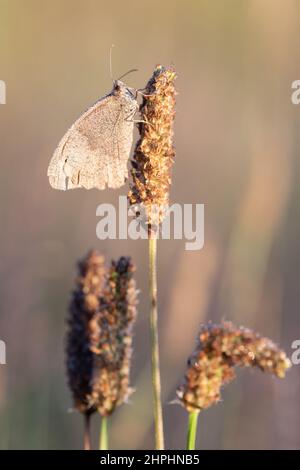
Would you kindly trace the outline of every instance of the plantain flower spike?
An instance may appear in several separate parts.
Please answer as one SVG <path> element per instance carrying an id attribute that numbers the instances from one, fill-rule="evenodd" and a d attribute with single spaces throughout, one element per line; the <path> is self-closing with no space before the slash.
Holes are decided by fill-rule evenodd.
<path id="1" fill-rule="evenodd" d="M 94 354 L 91 349 L 92 344 L 91 340 L 95 316 L 96 316 L 99 310 L 100 302 L 100 296 L 102 292 L 105 275 L 104 258 L 95 251 L 90 251 L 87 256 L 78 263 L 78 277 L 76 281 L 76 287 L 72 295 L 69 310 L 68 324 L 66 340 L 67 369 L 68 383 L 73 396 L 74 407 L 80 412 L 88 415 L 96 411 L 96 406 L 92 404 L 90 398 L 92 394 L 92 380 L 94 373 Z"/>
<path id="2" fill-rule="evenodd" d="M 220 400 L 221 387 L 235 378 L 234 366 L 247 367 L 257 367 L 263 371 L 268 372 L 280 378 L 284 377 L 286 371 L 291 365 L 285 353 L 281 350 L 270 340 L 261 336 L 249 329 L 241 327 L 239 328 L 228 322 L 217 325 L 210 324 L 202 326 L 198 338 L 198 343 L 194 352 L 188 360 L 188 368 L 183 382 L 177 390 L 177 397 L 188 412 L 199 411 L 209 407 Z"/>
<path id="3" fill-rule="evenodd" d="M 129 378 L 132 348 L 132 331 L 137 313 L 137 293 L 135 281 L 133 277 L 135 268 L 130 258 L 122 257 L 116 262 L 112 261 L 109 273 L 104 266 L 104 257 L 92 250 L 78 265 L 79 274 L 70 303 L 66 343 L 68 383 L 73 396 L 74 408 L 88 417 L 97 410 L 103 417 L 111 414 L 117 406 L 126 401 L 132 391 L 129 385 Z"/>
<path id="4" fill-rule="evenodd" d="M 112 262 L 103 294 L 99 311 L 93 320 L 92 350 L 95 355 L 95 364 L 92 385 L 91 401 L 102 416 L 109 416 L 115 408 L 127 400 L 133 389 L 129 386 L 130 380 L 130 370 L 132 351 L 132 330 L 137 316 L 137 295 L 136 284 L 133 278 L 135 268 L 130 258 L 122 257 L 116 262 Z"/>
<path id="5" fill-rule="evenodd" d="M 173 145 L 173 130 L 175 114 L 175 97 L 176 93 L 174 84 L 176 77 L 176 73 L 172 67 L 165 67 L 158 65 L 146 86 L 142 104 L 140 108 L 141 118 L 139 125 L 140 138 L 136 146 L 133 157 L 131 170 L 132 180 L 128 197 L 131 205 L 140 209 L 135 211 L 139 217 L 141 207 L 148 228 L 157 227 L 164 219 L 169 203 L 169 189 L 171 182 L 171 168 L 173 164 L 175 153 Z"/>

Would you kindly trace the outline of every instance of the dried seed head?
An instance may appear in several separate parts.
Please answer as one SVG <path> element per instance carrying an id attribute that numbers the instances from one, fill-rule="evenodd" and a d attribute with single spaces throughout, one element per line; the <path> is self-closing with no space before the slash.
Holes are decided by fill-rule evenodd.
<path id="1" fill-rule="evenodd" d="M 155 70 L 145 89 L 145 94 L 140 110 L 142 121 L 139 125 L 140 138 L 136 146 L 133 158 L 131 172 L 133 182 L 128 196 L 131 205 L 138 205 L 144 209 L 147 225 L 156 226 L 163 220 L 166 209 L 169 204 L 169 187 L 171 183 L 171 169 L 175 154 L 173 143 L 173 127 L 175 115 L 175 89 L 174 82 L 176 78 L 176 74 L 173 68 L 166 68 L 160 65 Z"/>
<path id="2" fill-rule="evenodd" d="M 104 266 L 104 258 L 95 252 L 91 252 L 78 264 L 79 274 L 76 288 L 72 296 L 68 321 L 67 344 L 67 371 L 69 385 L 73 395 L 74 407 L 82 413 L 89 414 L 98 410 L 102 416 L 108 415 L 130 395 L 129 380 L 132 338 L 132 329 L 136 316 L 137 292 L 133 275 L 135 269 L 130 258 L 121 257 L 116 263 L 112 263 L 108 274 Z"/>
<path id="3" fill-rule="evenodd" d="M 66 340 L 67 366 L 68 383 L 73 395 L 74 407 L 79 411 L 83 413 L 91 413 L 97 409 L 93 406 L 91 406 L 90 399 L 92 392 L 92 384 L 91 380 L 94 372 L 94 355 L 90 348 L 91 346 L 91 334 L 93 330 L 93 324 L 94 318 L 99 309 L 99 297 L 102 291 L 105 273 L 104 262 L 104 258 L 92 250 L 78 265 L 79 275 L 77 281 L 76 289 L 74 290 L 70 304 L 68 322 L 68 328 Z"/>
<path id="4" fill-rule="evenodd" d="M 105 289 L 101 301 L 100 311 L 95 318 L 94 325 L 94 334 L 92 340 L 92 350 L 95 355 L 95 364 L 92 385 L 91 401 L 102 416 L 110 415 L 116 407 L 126 401 L 132 390 L 129 386 L 129 378 L 132 349 L 132 328 L 136 318 L 137 292 L 133 274 L 135 270 L 130 258 L 121 257 L 117 262 L 112 262 Z"/>
<path id="5" fill-rule="evenodd" d="M 189 411 L 200 410 L 206 408 L 219 401 L 221 387 L 235 378 L 234 366 L 247 367 L 257 367 L 280 378 L 284 377 L 286 371 L 291 365 L 284 352 L 277 347 L 271 340 L 263 337 L 249 329 L 235 327 L 231 323 L 227 322 L 220 325 L 206 325 L 201 328 L 196 349 L 188 361 L 188 369 L 183 383 L 177 390 L 177 395 L 182 405 Z"/>

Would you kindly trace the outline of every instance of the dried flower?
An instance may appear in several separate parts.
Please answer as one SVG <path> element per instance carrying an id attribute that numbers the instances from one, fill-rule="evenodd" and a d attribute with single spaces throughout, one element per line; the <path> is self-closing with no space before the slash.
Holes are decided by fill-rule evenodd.
<path id="1" fill-rule="evenodd" d="M 90 398 L 92 391 L 92 379 L 94 372 L 94 354 L 91 350 L 91 337 L 93 333 L 93 327 L 94 318 L 99 309 L 100 301 L 100 295 L 102 291 L 105 273 L 104 258 L 96 252 L 92 250 L 83 260 L 78 263 L 79 276 L 77 280 L 77 286 L 73 293 L 70 305 L 68 323 L 67 339 L 66 343 L 68 383 L 73 395 L 74 407 L 79 411 L 83 413 L 91 413 L 96 410 L 96 407 L 91 405 Z"/>
<path id="2" fill-rule="evenodd" d="M 131 173 L 133 181 L 129 195 L 130 204 L 142 207 L 145 212 L 147 225 L 155 226 L 162 222 L 169 203 L 169 187 L 171 183 L 171 177 L 170 173 L 175 153 L 173 145 L 173 127 L 175 115 L 175 90 L 174 83 L 176 76 L 174 69 L 158 65 L 155 70 L 145 89 L 145 94 L 140 108 L 141 118 L 143 122 L 139 123 L 140 138 L 136 146 L 133 158 Z"/>
<path id="3" fill-rule="evenodd" d="M 130 258 L 121 257 L 117 262 L 112 263 L 108 274 L 104 265 L 104 258 L 92 250 L 83 260 L 78 263 L 79 275 L 76 288 L 72 296 L 68 321 L 67 344 L 67 370 L 69 386 L 72 392 L 75 408 L 79 411 L 88 415 L 97 410 L 103 416 L 107 416 L 119 405 L 127 399 L 132 390 L 129 386 L 129 379 L 132 338 L 132 329 L 136 316 L 137 292 L 133 275 L 135 269 Z"/>
<path id="4" fill-rule="evenodd" d="M 121 257 L 117 262 L 112 262 L 107 282 L 101 301 L 100 309 L 93 322 L 92 350 L 95 355 L 95 364 L 92 385 L 91 401 L 103 417 L 111 414 L 117 406 L 126 401 L 132 390 L 129 386 L 129 378 L 132 347 L 132 328 L 136 318 L 137 292 L 133 274 L 135 270 L 130 258 Z"/>
<path id="5" fill-rule="evenodd" d="M 189 412 L 204 409 L 219 401 L 221 387 L 235 378 L 234 366 L 246 367 L 257 367 L 280 378 L 284 378 L 286 370 L 290 367 L 290 362 L 283 351 L 278 348 L 271 340 L 263 337 L 249 329 L 236 327 L 227 321 L 220 325 L 206 325 L 201 328 L 196 349 L 188 361 L 188 369 L 183 383 L 177 390 L 177 395 L 181 403 Z"/>

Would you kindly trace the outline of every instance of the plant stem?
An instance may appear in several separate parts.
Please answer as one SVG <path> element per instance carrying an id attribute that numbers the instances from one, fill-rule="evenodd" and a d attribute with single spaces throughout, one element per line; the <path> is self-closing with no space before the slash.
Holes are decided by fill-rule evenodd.
<path id="1" fill-rule="evenodd" d="M 90 413 L 86 413 L 84 416 L 84 450 L 91 450 L 91 442 L 90 425 L 90 419 L 91 415 Z"/>
<path id="2" fill-rule="evenodd" d="M 194 411 L 189 413 L 188 425 L 187 444 L 187 450 L 195 450 L 196 437 L 199 411 Z"/>
<path id="3" fill-rule="evenodd" d="M 158 323 L 157 300 L 157 238 L 155 233 L 149 227 L 149 270 L 150 306 L 150 319 L 151 341 L 152 373 L 153 401 L 154 422 L 155 430 L 155 446 L 157 450 L 164 450 L 163 418 L 162 412 L 161 391 L 160 370 L 159 361 Z"/>
<path id="4" fill-rule="evenodd" d="M 107 417 L 102 417 L 101 420 L 100 443 L 99 441 L 100 447 L 99 445 L 100 450 L 108 450 L 108 434 Z"/>

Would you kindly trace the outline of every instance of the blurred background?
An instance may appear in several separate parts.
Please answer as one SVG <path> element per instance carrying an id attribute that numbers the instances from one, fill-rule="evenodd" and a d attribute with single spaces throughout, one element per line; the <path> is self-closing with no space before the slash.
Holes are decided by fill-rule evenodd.
<path id="1" fill-rule="evenodd" d="M 136 390 L 129 405 L 123 406 L 114 414 L 110 427 L 111 448 L 153 448 L 149 355 L 147 257 L 147 241 L 99 241 L 96 237 L 96 206 L 104 202 L 117 203 L 119 195 L 128 193 L 126 185 L 118 191 L 76 190 L 64 193 L 50 188 L 46 174 L 48 163 L 58 142 L 69 126 L 84 110 L 112 88 L 109 72 L 109 47 L 114 43 L 113 66 L 115 77 L 136 66 L 140 71 L 125 78 L 129 86 L 143 88 L 157 63 L 174 64 L 178 74 L 177 114 L 175 135 L 176 153 L 171 194 L 172 203 L 205 203 L 205 247 L 200 251 L 184 251 L 184 240 L 159 241 L 159 306 L 162 376 L 167 449 L 184 449 L 187 417 L 184 409 L 171 403 L 185 369 L 187 356 L 192 352 L 201 322 L 227 319 L 252 328 L 276 341 L 292 356 L 291 342 L 300 338 L 299 151 L 300 106 L 291 104 L 291 82 L 300 78 L 299 50 L 300 5 L 297 0 L 160 1 L 34 0 L 0 0 L 0 77 L 7 85 L 7 105 L 0 105 L 0 207 L 1 213 L 0 316 L 0 339 L 7 343 L 7 365 L 0 365 L 0 449 L 74 449 L 82 447 L 82 418 L 76 413 L 67 413 L 72 404 L 66 384 L 64 365 L 64 339 L 66 310 L 76 271 L 76 261 L 92 247 L 100 251 L 109 259 L 130 254 L 138 266 L 137 277 L 140 294 L 139 315 L 135 332 L 132 383 Z M 240 370 L 236 381 L 223 390 L 223 402 L 201 413 L 199 423 L 198 449 L 292 449 L 300 447 L 299 420 L 300 366 L 294 366 L 283 381 L 254 370 Z M 94 418 L 93 433 L 95 447 L 98 439 L 99 418 Z"/>

